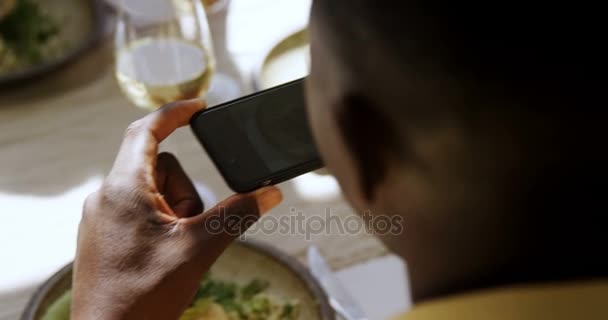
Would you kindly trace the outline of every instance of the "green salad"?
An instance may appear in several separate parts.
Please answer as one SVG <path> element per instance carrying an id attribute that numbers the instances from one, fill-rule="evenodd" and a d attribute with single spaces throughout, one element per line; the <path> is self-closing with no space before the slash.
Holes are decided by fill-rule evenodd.
<path id="1" fill-rule="evenodd" d="M 181 315 L 180 320 L 294 320 L 299 318 L 299 305 L 297 301 L 285 301 L 266 292 L 270 284 L 266 281 L 255 279 L 244 285 L 239 285 L 233 282 L 216 280 L 207 275 L 201 283 L 191 306 Z M 68 320 L 71 301 L 71 292 L 69 291 L 51 305 L 42 320 Z"/>
<path id="2" fill-rule="evenodd" d="M 15 5 L 7 15 L 0 20 L 0 73 L 11 71 L 46 60 L 56 55 L 59 50 L 56 39 L 59 32 L 59 22 L 52 18 L 42 10 L 38 2 L 31 0 L 16 0 Z"/>

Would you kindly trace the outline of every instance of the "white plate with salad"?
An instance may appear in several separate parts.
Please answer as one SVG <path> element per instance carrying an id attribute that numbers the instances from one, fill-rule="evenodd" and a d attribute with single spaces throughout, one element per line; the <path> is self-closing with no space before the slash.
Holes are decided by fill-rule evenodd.
<path id="1" fill-rule="evenodd" d="M 99 40 L 102 34 L 103 24 L 103 3 L 99 0 L 0 0 L 0 85 L 9 84 L 29 79 L 50 72 L 75 59 Z"/>
<path id="2" fill-rule="evenodd" d="M 283 253 L 272 247 L 258 242 L 246 241 L 235 241 L 218 260 L 201 282 L 195 298 L 179 320 L 335 320 L 336 316 L 329 304 L 326 296 L 317 282 L 296 259 Z M 72 266 L 70 264 L 59 271 L 42 285 L 32 297 L 22 315 L 21 320 L 69 320 L 71 295 L 70 291 Z"/>

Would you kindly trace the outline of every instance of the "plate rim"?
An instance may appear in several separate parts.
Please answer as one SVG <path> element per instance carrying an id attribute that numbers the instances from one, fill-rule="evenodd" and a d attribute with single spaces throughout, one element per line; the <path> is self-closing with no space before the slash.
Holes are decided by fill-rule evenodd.
<path id="1" fill-rule="evenodd" d="M 294 38 L 301 36 L 307 38 L 309 33 L 307 25 L 303 27 L 295 28 L 278 39 L 280 39 L 275 44 L 262 55 L 261 61 L 258 62 L 251 75 L 252 77 L 252 85 L 255 92 L 265 89 L 262 84 L 262 77 L 263 71 L 269 60 L 272 56 L 276 55 L 278 50 L 288 41 Z"/>
<path id="2" fill-rule="evenodd" d="M 237 239 L 234 242 L 256 251 L 274 260 L 288 269 L 293 273 L 295 277 L 301 279 L 311 293 L 316 303 L 322 320 L 336 320 L 336 314 L 330 306 L 329 299 L 325 292 L 318 281 L 303 264 L 298 261 L 295 257 L 291 256 L 277 248 L 263 242 L 250 239 L 244 240 Z M 37 312 L 44 299 L 53 288 L 64 278 L 66 274 L 72 272 L 73 266 L 73 262 L 69 262 L 41 284 L 30 297 L 21 315 L 20 320 L 34 320 Z"/>
<path id="3" fill-rule="evenodd" d="M 0 87 L 8 86 L 18 84 L 35 77 L 48 74 L 61 68 L 75 61 L 77 58 L 91 49 L 100 41 L 104 32 L 105 22 L 105 2 L 102 0 L 88 0 L 93 14 L 92 29 L 84 41 L 70 50 L 67 51 L 65 55 L 53 60 L 45 62 L 14 72 L 3 75 L 0 75 Z"/>
<path id="4" fill-rule="evenodd" d="M 270 245 L 263 242 L 249 239 L 250 240 L 236 240 L 240 243 L 274 259 L 279 263 L 282 264 L 294 274 L 294 276 L 300 278 L 306 285 L 308 289 L 313 295 L 318 306 L 321 318 L 325 320 L 335 320 L 337 316 L 330 305 L 329 298 L 319 282 L 306 267 L 295 258 L 282 251 L 276 247 Z"/>

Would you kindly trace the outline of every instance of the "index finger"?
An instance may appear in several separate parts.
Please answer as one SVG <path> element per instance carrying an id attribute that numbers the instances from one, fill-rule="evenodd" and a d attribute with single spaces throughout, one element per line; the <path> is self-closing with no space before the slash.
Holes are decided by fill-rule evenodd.
<path id="1" fill-rule="evenodd" d="M 132 123 L 127 129 L 122 143 L 110 174 L 110 176 L 125 177 L 142 174 L 153 183 L 155 163 L 158 151 L 158 144 L 160 143 L 178 128 L 187 124 L 194 113 L 206 107 L 205 101 L 199 99 L 191 99 L 193 100 L 178 101 L 168 104 L 159 109 Z"/>

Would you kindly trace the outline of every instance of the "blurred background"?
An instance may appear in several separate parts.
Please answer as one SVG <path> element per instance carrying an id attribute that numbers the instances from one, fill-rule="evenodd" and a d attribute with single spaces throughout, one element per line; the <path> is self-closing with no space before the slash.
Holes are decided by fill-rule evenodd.
<path id="1" fill-rule="evenodd" d="M 229 0 L 175 1 L 178 5 L 167 7 L 165 0 L 0 0 L 0 227 L 0 319 L 17 319 L 35 288 L 74 257 L 77 228 L 83 199 L 98 187 L 111 165 L 125 128 L 131 122 L 167 102 L 182 98 L 205 97 L 211 106 L 307 75 L 309 62 L 306 30 L 310 0 Z M 409 296 L 404 285 L 406 276 L 402 262 L 391 256 L 375 237 L 365 232 L 347 234 L 330 232 L 315 234 L 251 234 L 252 238 L 269 245 L 306 264 L 306 249 L 313 244 L 318 246 L 333 270 L 341 270 L 340 278 L 372 318 L 384 318 L 408 307 Z M 321 225 L 328 211 L 342 219 L 359 219 L 342 197 L 334 178 L 319 170 L 280 185 L 286 199 L 271 215 L 293 214 L 296 210 L 308 216 L 318 216 Z M 207 207 L 232 193 L 188 129 L 184 127 L 163 143 L 162 149 L 175 153 L 196 184 Z M 378 300 L 378 293 L 392 297 Z M 379 289 L 370 289 L 371 280 Z"/>

